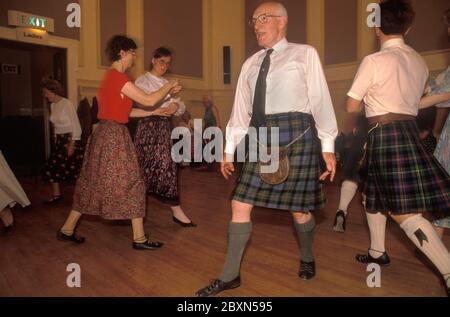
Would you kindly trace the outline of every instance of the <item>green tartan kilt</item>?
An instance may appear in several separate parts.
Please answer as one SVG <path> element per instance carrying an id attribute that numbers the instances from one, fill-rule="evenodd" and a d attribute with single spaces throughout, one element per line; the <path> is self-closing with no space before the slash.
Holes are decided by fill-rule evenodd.
<path id="1" fill-rule="evenodd" d="M 270 185 L 265 183 L 260 179 L 258 163 L 246 162 L 244 166 L 237 186 L 233 194 L 233 200 L 261 207 L 298 212 L 306 212 L 324 208 L 326 201 L 324 188 L 319 180 L 321 173 L 321 148 L 312 116 L 304 113 L 286 113 L 266 116 L 268 127 L 278 127 L 280 136 L 279 141 L 280 146 L 285 146 L 300 135 L 310 127 L 310 131 L 306 133 L 302 139 L 298 141 L 287 150 L 290 163 L 290 171 L 287 181 L 278 185 Z M 270 136 L 267 142 L 270 146 Z"/>

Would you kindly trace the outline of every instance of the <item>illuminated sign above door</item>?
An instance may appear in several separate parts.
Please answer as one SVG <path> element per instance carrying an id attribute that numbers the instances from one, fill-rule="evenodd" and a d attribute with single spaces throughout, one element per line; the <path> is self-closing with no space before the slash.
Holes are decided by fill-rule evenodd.
<path id="1" fill-rule="evenodd" d="M 15 26 L 28 28 L 44 30 L 50 32 L 54 32 L 54 20 L 50 18 L 31 14 L 17 11 L 13 10 L 8 10 L 8 24 L 11 26 Z"/>

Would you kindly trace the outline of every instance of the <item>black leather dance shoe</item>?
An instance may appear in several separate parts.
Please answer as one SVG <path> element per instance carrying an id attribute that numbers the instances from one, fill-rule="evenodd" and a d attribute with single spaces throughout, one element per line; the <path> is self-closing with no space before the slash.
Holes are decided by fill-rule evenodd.
<path id="1" fill-rule="evenodd" d="M 68 241 L 73 242 L 77 244 L 81 244 L 85 242 L 85 238 L 77 235 L 75 231 L 74 232 L 71 236 L 70 234 L 70 236 L 63 233 L 59 230 L 57 234 L 57 236 L 58 240 L 63 241 Z"/>
<path id="2" fill-rule="evenodd" d="M 4 228 L 0 233 L 0 236 L 9 236 L 13 234 L 15 230 L 15 226 L 14 223 L 10 225 L 5 227 Z"/>
<path id="3" fill-rule="evenodd" d="M 164 244 L 164 243 L 156 241 L 152 241 L 148 240 L 147 241 L 143 243 L 139 243 L 133 242 L 132 247 L 136 250 L 156 250 L 161 248 Z"/>
<path id="4" fill-rule="evenodd" d="M 311 280 L 316 274 L 315 266 L 315 262 L 305 262 L 301 261 L 300 263 L 300 267 L 298 275 L 299 275 L 300 279 L 305 280 Z"/>
<path id="5" fill-rule="evenodd" d="M 44 202 L 45 205 L 50 205 L 55 204 L 60 201 L 64 199 L 65 198 L 61 195 L 57 196 L 54 196 L 50 199 Z"/>
<path id="6" fill-rule="evenodd" d="M 370 252 L 366 253 L 368 254 L 360 254 L 356 255 L 356 260 L 361 263 L 375 263 L 381 266 L 385 266 L 390 264 L 390 259 L 387 253 L 388 252 L 384 252 L 381 257 L 377 258 L 372 257 L 370 254 Z"/>
<path id="7" fill-rule="evenodd" d="M 212 281 L 211 284 L 197 291 L 195 295 L 198 297 L 207 297 L 216 295 L 223 291 L 233 289 L 240 287 L 241 282 L 240 277 L 240 275 L 233 280 L 229 282 L 225 282 L 221 280 L 217 279 Z"/>
<path id="8" fill-rule="evenodd" d="M 186 228 L 190 228 L 197 227 L 197 225 L 191 221 L 192 222 L 186 223 L 185 223 L 181 221 L 174 216 L 173 215 L 173 219 L 174 223 L 175 223 L 181 226 Z"/>

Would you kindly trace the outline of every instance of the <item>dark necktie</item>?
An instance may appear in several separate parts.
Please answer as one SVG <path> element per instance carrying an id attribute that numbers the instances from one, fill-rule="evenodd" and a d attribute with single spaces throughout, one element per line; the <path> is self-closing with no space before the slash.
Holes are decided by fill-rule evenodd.
<path id="1" fill-rule="evenodd" d="M 274 52 L 273 48 L 266 51 L 266 55 L 261 66 L 259 74 L 255 88 L 255 92 L 253 104 L 253 108 L 252 117 L 251 121 L 250 126 L 257 128 L 265 126 L 266 122 L 265 118 L 266 92 L 267 85 L 266 80 L 270 67 L 270 55 Z"/>

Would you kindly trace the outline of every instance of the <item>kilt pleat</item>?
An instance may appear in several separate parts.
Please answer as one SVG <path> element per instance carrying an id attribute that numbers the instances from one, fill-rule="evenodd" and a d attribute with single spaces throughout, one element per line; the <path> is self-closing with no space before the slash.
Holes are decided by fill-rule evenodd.
<path id="1" fill-rule="evenodd" d="M 393 123 L 380 126 L 376 128 L 368 135 L 368 176 L 364 187 L 364 191 L 367 197 L 367 211 L 372 212 L 390 212 L 395 215 L 414 213 L 432 212 L 436 217 L 450 216 L 450 177 L 432 154 L 428 153 L 420 140 L 416 121 L 398 121 Z"/>
<path id="2" fill-rule="evenodd" d="M 269 127 L 278 127 L 280 137 L 279 142 L 280 146 L 285 146 L 300 135 L 310 127 L 313 128 L 287 150 L 290 163 L 290 171 L 287 181 L 278 185 L 270 185 L 263 182 L 259 176 L 258 163 L 245 162 L 239 181 L 233 195 L 233 200 L 261 207 L 298 212 L 312 211 L 323 208 L 325 204 L 325 194 L 323 186 L 319 181 L 320 174 L 320 143 L 314 125 L 313 116 L 302 113 L 286 113 L 266 116 L 266 121 Z M 270 136 L 267 141 L 270 146 Z"/>

